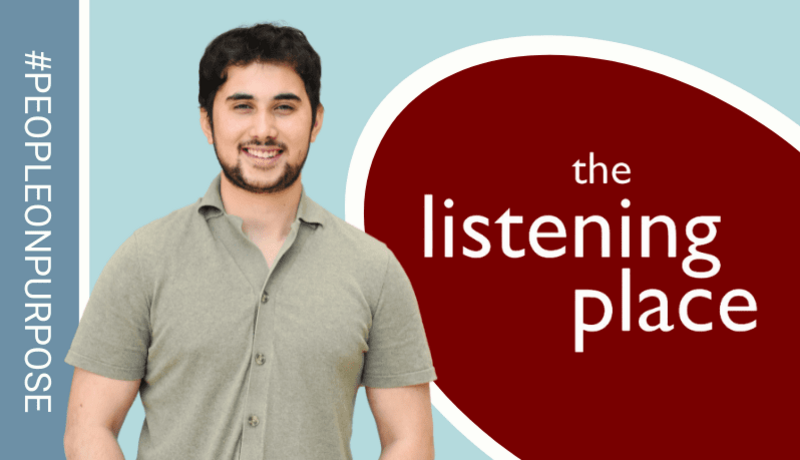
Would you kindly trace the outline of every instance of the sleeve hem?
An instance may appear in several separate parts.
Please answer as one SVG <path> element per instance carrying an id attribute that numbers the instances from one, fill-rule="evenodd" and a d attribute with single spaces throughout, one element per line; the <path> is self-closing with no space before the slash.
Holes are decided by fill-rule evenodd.
<path id="1" fill-rule="evenodd" d="M 437 377 L 434 368 L 433 367 L 420 371 L 392 376 L 376 376 L 364 375 L 362 378 L 362 384 L 367 387 L 378 388 L 392 388 L 408 386 L 434 381 Z"/>
<path id="2" fill-rule="evenodd" d="M 66 363 L 78 368 L 109 378 L 117 380 L 135 381 L 144 377 L 145 373 L 145 369 L 122 368 L 100 362 L 94 359 L 83 356 L 70 350 L 65 359 Z"/>

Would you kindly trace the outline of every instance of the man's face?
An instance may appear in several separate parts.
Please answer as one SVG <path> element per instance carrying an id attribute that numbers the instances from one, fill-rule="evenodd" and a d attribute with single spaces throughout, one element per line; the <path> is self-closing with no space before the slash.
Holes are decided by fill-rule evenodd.
<path id="1" fill-rule="evenodd" d="M 323 115 L 322 104 L 318 106 L 316 120 L 313 127 L 311 106 L 302 80 L 290 66 L 255 62 L 245 66 L 230 66 L 227 71 L 227 80 L 218 90 L 215 96 L 213 108 L 213 128 L 205 110 L 201 108 L 201 125 L 209 143 L 214 145 L 217 156 L 226 178 L 236 186 L 254 193 L 275 193 L 290 187 L 298 178 L 308 154 L 310 143 L 314 141 L 321 127 Z"/>

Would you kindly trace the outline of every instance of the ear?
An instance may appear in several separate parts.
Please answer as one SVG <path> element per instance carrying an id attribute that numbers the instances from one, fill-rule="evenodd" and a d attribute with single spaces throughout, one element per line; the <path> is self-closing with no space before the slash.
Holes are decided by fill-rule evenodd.
<path id="1" fill-rule="evenodd" d="M 213 144 L 214 142 L 213 135 L 213 131 L 211 125 L 211 121 L 207 112 L 205 108 L 200 108 L 200 120 L 201 128 L 206 137 L 209 144 Z"/>
<path id="2" fill-rule="evenodd" d="M 313 125 L 310 138 L 310 142 L 314 142 L 322 126 L 324 115 L 324 106 L 320 103 L 317 108 L 316 113 L 316 117 L 314 127 Z"/>

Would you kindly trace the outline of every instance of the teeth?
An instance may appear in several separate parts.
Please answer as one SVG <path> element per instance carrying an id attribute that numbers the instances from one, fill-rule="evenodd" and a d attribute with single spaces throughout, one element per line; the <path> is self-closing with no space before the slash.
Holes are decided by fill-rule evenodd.
<path id="1" fill-rule="evenodd" d="M 269 153 L 265 151 L 252 149 L 245 149 L 247 152 L 254 156 L 261 158 L 268 159 L 273 158 L 280 153 L 280 150 L 274 150 Z"/>

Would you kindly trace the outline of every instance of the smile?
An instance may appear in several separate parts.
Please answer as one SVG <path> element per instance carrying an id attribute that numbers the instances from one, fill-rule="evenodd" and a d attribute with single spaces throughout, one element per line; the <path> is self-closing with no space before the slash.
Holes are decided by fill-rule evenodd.
<path id="1" fill-rule="evenodd" d="M 241 150 L 249 156 L 259 159 L 271 159 L 283 153 L 283 149 L 269 149 L 254 147 L 243 147 Z"/>

